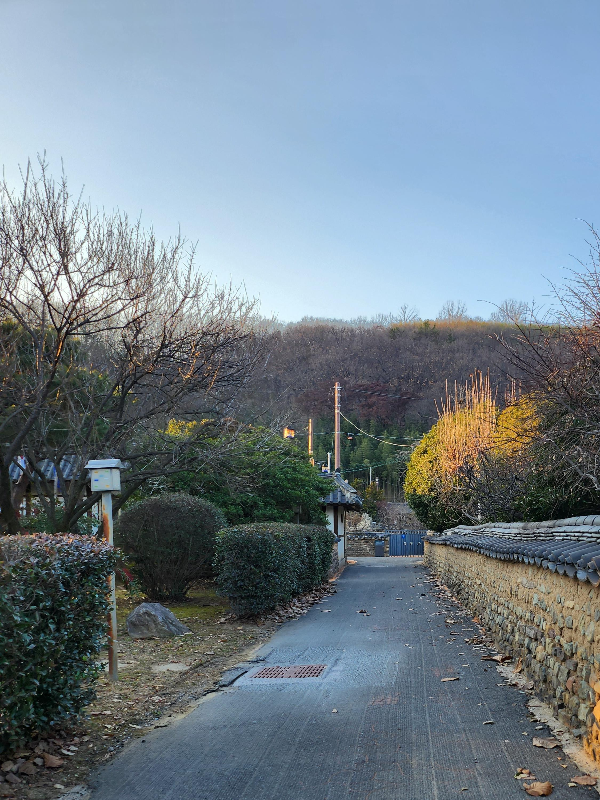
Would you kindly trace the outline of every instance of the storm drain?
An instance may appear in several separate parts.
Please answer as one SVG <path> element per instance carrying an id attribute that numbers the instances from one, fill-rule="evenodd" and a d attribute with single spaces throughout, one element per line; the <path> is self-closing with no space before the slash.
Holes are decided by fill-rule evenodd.
<path id="1" fill-rule="evenodd" d="M 264 668 L 254 675 L 253 678 L 268 678 L 273 679 L 296 678 L 304 678 L 319 677 L 325 669 L 327 665 L 317 664 L 310 665 L 299 665 L 283 667 L 281 666 L 273 666 Z"/>

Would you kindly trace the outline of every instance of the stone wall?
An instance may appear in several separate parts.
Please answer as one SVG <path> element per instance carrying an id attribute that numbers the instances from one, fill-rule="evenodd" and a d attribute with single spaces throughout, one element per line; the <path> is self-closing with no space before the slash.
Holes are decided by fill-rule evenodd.
<path id="1" fill-rule="evenodd" d="M 385 556 L 389 556 L 389 538 L 386 536 L 369 535 L 353 533 L 346 535 L 346 557 L 352 558 L 361 557 L 375 557 L 375 541 L 379 539 L 383 538 L 385 543 Z"/>
<path id="2" fill-rule="evenodd" d="M 534 681 L 536 692 L 552 706 L 558 719 L 576 734 L 582 736 L 587 750 L 595 760 L 600 761 L 600 587 L 530 563 L 503 560 L 466 549 L 425 540 L 425 562 L 493 635 L 500 650 L 522 660 L 524 673 Z M 548 537 L 548 528 L 544 528 L 544 535 Z"/>

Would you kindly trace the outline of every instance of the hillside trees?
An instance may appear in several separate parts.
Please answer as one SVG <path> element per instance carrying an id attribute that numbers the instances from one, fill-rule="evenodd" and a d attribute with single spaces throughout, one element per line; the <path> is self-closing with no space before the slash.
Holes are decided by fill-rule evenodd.
<path id="1" fill-rule="evenodd" d="M 337 379 L 342 385 L 342 412 L 356 421 L 377 420 L 421 433 L 429 429 L 437 418 L 436 403 L 444 396 L 446 380 L 463 386 L 476 369 L 489 373 L 491 382 L 502 395 L 510 383 L 507 374 L 511 368 L 506 351 L 497 345 L 500 334 L 510 343 L 519 333 L 514 324 L 448 319 L 437 321 L 412 321 L 387 325 L 356 326 L 319 322 L 294 324 L 266 333 L 265 355 L 243 389 L 243 411 L 248 420 L 260 414 L 263 420 L 278 419 L 284 416 L 297 430 L 304 426 L 308 417 L 333 419 L 332 389 Z M 379 396 L 365 392 L 379 390 Z"/>
<path id="2" fill-rule="evenodd" d="M 0 519 L 10 533 L 20 530 L 16 509 L 19 485 L 33 484 L 55 530 L 71 529 L 97 498 L 85 495 L 86 475 L 83 466 L 88 459 L 111 455 L 127 462 L 119 505 L 149 478 L 180 467 L 193 443 L 195 459 L 215 457 L 200 445 L 219 426 L 261 348 L 249 322 L 254 305 L 232 287 L 217 288 L 194 268 L 194 251 L 179 237 L 165 244 L 121 213 L 96 212 L 88 202 L 71 194 L 64 174 L 55 182 L 43 160 L 36 171 L 29 165 L 18 192 L 4 181 L 0 186 L 0 399 Z M 205 419 L 188 441 L 176 443 L 162 432 L 174 414 L 181 419 Z M 23 472 L 13 499 L 9 471 L 12 464 Z M 56 485 L 64 495 L 64 506 L 56 504 Z M 73 475 L 65 476 L 66 465 L 74 466 Z"/>

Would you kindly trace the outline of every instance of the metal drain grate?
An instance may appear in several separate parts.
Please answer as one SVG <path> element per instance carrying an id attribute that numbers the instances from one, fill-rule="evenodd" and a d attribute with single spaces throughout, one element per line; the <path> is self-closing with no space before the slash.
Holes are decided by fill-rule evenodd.
<path id="1" fill-rule="evenodd" d="M 273 679 L 294 678 L 304 678 L 319 677 L 325 669 L 326 665 L 312 664 L 314 665 L 302 665 L 283 667 L 279 666 L 265 667 L 253 676 L 253 678 L 269 678 Z"/>

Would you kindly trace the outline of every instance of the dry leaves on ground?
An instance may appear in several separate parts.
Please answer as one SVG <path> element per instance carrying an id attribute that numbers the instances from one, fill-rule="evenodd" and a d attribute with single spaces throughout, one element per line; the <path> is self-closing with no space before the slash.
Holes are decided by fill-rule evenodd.
<path id="1" fill-rule="evenodd" d="M 529 784 L 523 784 L 525 790 L 528 795 L 533 796 L 549 796 L 552 792 L 554 787 L 549 781 L 543 782 L 535 781 Z"/>
<path id="2" fill-rule="evenodd" d="M 521 672 L 523 668 L 522 660 L 520 657 L 517 662 L 513 671 L 515 673 L 519 673 Z"/>
<path id="3" fill-rule="evenodd" d="M 488 655 L 482 656 L 481 661 L 493 661 L 497 663 L 503 663 L 511 660 L 511 656 L 500 654 L 496 655 Z"/>
<path id="4" fill-rule="evenodd" d="M 532 742 L 533 746 L 542 748 L 547 749 L 551 749 L 560 745 L 560 743 L 557 739 L 553 738 L 545 738 L 533 737 Z"/>
<path id="5" fill-rule="evenodd" d="M 518 768 L 516 773 L 514 777 L 518 780 L 527 779 L 531 780 L 535 780 L 535 776 L 533 774 L 529 769 L 525 768 Z"/>
<path id="6" fill-rule="evenodd" d="M 576 785 L 591 786 L 595 786 L 599 780 L 590 775 L 583 775 L 579 776 L 575 776 L 570 781 Z"/>

